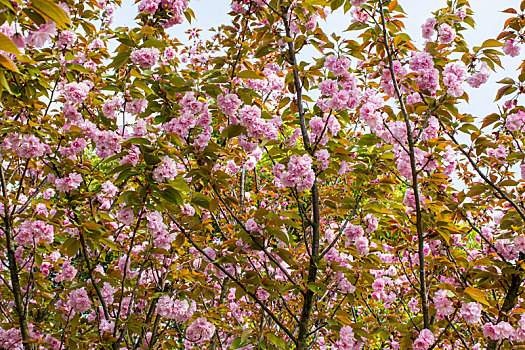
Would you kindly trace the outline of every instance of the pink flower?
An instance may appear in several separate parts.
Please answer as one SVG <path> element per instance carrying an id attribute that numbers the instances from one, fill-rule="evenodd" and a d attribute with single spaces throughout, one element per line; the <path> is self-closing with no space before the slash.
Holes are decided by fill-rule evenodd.
<path id="1" fill-rule="evenodd" d="M 481 318 L 481 315 L 482 307 L 479 303 L 473 302 L 469 302 L 471 303 L 462 303 L 462 305 L 460 311 L 461 316 L 462 316 L 467 324 L 474 324 L 479 322 Z"/>
<path id="2" fill-rule="evenodd" d="M 63 178 L 59 178 L 55 180 L 55 183 L 57 190 L 65 192 L 69 192 L 79 187 L 82 181 L 82 177 L 80 174 L 76 173 L 70 173 L 67 177 Z"/>
<path id="3" fill-rule="evenodd" d="M 483 84 L 487 82 L 490 75 L 490 70 L 487 65 L 486 62 L 483 62 L 479 72 L 474 73 L 472 76 L 467 79 L 467 83 L 472 87 L 474 88 L 478 88 Z"/>
<path id="4" fill-rule="evenodd" d="M 449 44 L 455 40 L 456 34 L 455 30 L 447 24 L 443 23 L 444 24 L 441 24 L 438 30 L 439 38 L 441 44 Z"/>
<path id="5" fill-rule="evenodd" d="M 462 84 L 466 77 L 467 72 L 465 64 L 461 61 L 456 61 L 454 62 L 450 62 L 444 67 L 443 76 L 443 82 L 445 86 L 449 87 L 447 93 L 454 97 L 460 97 L 463 93 L 463 89 Z"/>
<path id="6" fill-rule="evenodd" d="M 68 306 L 77 312 L 81 313 L 86 312 L 91 309 L 91 302 L 86 291 L 84 287 L 77 289 L 70 292 L 68 296 Z"/>
<path id="7" fill-rule="evenodd" d="M 204 318 L 201 317 L 196 319 L 186 330 L 186 337 L 192 342 L 197 342 L 199 343 L 207 341 L 212 337 L 215 332 L 215 326 Z"/>
<path id="8" fill-rule="evenodd" d="M 237 109 L 238 109 L 241 104 L 241 101 L 236 94 L 230 94 L 224 95 L 220 94 L 217 98 L 217 103 L 219 108 L 225 115 L 232 116 Z"/>
<path id="9" fill-rule="evenodd" d="M 436 117 L 432 116 L 431 116 L 428 121 L 428 126 L 424 129 L 422 134 L 421 136 L 422 140 L 426 141 L 437 138 L 438 134 L 439 127 L 439 123 Z"/>
<path id="10" fill-rule="evenodd" d="M 364 232 L 363 228 L 359 225 L 355 225 L 349 224 L 344 230 L 344 232 L 348 240 L 354 241 L 358 238 L 364 236 Z"/>
<path id="11" fill-rule="evenodd" d="M 324 170 L 328 168 L 330 155 L 328 151 L 329 150 L 323 149 L 321 150 L 316 151 L 315 155 L 317 159 L 317 161 L 321 163 L 322 164 L 317 167 L 321 170 Z"/>
<path id="12" fill-rule="evenodd" d="M 77 270 L 70 262 L 69 260 L 68 260 L 63 263 L 62 268 L 62 269 L 55 279 L 56 282 L 67 281 L 72 281 L 75 277 L 78 271 Z"/>
<path id="13" fill-rule="evenodd" d="M 57 35 L 56 26 L 55 21 L 48 21 L 40 26 L 38 30 L 30 32 L 30 33 L 27 39 L 28 44 L 32 45 L 36 47 L 41 47 L 51 38 Z"/>
<path id="14" fill-rule="evenodd" d="M 66 101 L 74 105 L 80 104 L 88 97 L 90 89 L 89 85 L 83 82 L 80 83 L 75 82 L 64 85 L 63 90 L 63 94 Z"/>
<path id="15" fill-rule="evenodd" d="M 117 219 L 121 222 L 126 225 L 131 225 L 132 222 L 133 224 L 134 219 L 134 215 L 133 210 L 129 207 L 127 207 L 120 210 L 119 211 L 117 215 Z"/>
<path id="16" fill-rule="evenodd" d="M 357 252 L 360 256 L 364 256 L 368 255 L 369 251 L 369 242 L 367 238 L 363 236 L 362 237 L 358 237 L 355 241 L 355 244 Z"/>
<path id="17" fill-rule="evenodd" d="M 414 341 L 413 345 L 413 349 L 416 350 L 426 350 L 431 346 L 432 346 L 435 340 L 435 338 L 433 334 L 430 330 L 426 329 L 422 329 L 420 333 L 416 340 Z"/>
<path id="18" fill-rule="evenodd" d="M 161 159 L 163 163 L 154 170 L 152 175 L 155 180 L 160 183 L 164 182 L 166 180 L 173 180 L 178 173 L 180 166 L 173 159 L 168 156 L 163 156 Z"/>
<path id="19" fill-rule="evenodd" d="M 437 291 L 434 296 L 434 305 L 436 309 L 438 312 L 438 317 L 443 317 L 450 316 L 454 311 L 454 309 L 452 301 L 448 298 L 447 291 L 442 289 L 438 291 Z"/>
<path id="20" fill-rule="evenodd" d="M 366 0 L 350 0 L 351 5 L 355 7 L 360 7 L 368 1 Z"/>
<path id="21" fill-rule="evenodd" d="M 114 119 L 116 116 L 116 112 L 117 110 L 120 106 L 120 102 L 119 98 L 115 97 L 114 97 L 109 100 L 103 105 L 102 110 L 103 113 L 106 118 Z"/>
<path id="22" fill-rule="evenodd" d="M 192 316 L 196 309 L 195 301 L 191 301 L 191 305 L 187 300 L 180 301 L 171 299 L 168 295 L 164 294 L 158 300 L 156 308 L 157 313 L 162 316 L 167 318 L 172 319 L 179 323 L 183 323 L 189 320 Z"/>
<path id="23" fill-rule="evenodd" d="M 434 68 L 428 69 L 423 69 L 418 72 L 420 74 L 416 80 L 418 87 L 422 90 L 428 90 L 431 94 L 437 90 L 439 86 L 439 79 L 440 75 L 438 70 Z"/>
<path id="24" fill-rule="evenodd" d="M 40 141 L 36 136 L 31 134 L 27 135 L 20 135 L 16 133 L 10 133 L 1 145 L 5 149 L 11 148 L 19 157 L 24 158 L 35 158 L 40 157 L 49 152 L 49 147 Z"/>
<path id="25" fill-rule="evenodd" d="M 355 339 L 355 335 L 351 326 L 343 326 L 340 330 L 339 335 L 340 339 L 335 343 L 335 348 L 342 350 L 357 350 L 362 348 L 362 343 Z"/>
<path id="26" fill-rule="evenodd" d="M 143 48 L 132 52 L 131 57 L 132 62 L 137 65 L 143 68 L 149 69 L 155 65 L 159 61 L 160 53 L 158 49 L 154 47 L 150 48 Z"/>
<path id="27" fill-rule="evenodd" d="M 521 47 L 513 45 L 515 44 L 515 39 L 512 38 L 507 40 L 504 47 L 503 48 L 503 52 L 507 55 L 514 57 L 518 56 L 520 52 L 520 48 Z"/>
<path id="28" fill-rule="evenodd" d="M 509 131 L 513 132 L 518 131 L 522 128 L 523 124 L 525 124 L 525 113 L 521 110 L 519 110 L 519 111 L 513 114 L 509 115 L 508 116 L 506 120 L 505 125 Z"/>
<path id="29" fill-rule="evenodd" d="M 428 41 L 431 40 L 435 32 L 434 28 L 437 22 L 435 18 L 428 18 L 426 22 L 421 26 L 422 30 L 422 37 Z"/>
<path id="30" fill-rule="evenodd" d="M 409 63 L 409 68 L 415 71 L 416 72 L 420 72 L 420 71 L 434 68 L 434 63 L 432 57 L 429 53 L 425 52 L 420 52 L 416 54 L 415 54 L 410 58 Z"/>
<path id="31" fill-rule="evenodd" d="M 144 12 L 154 14 L 157 10 L 160 3 L 160 0 L 143 0 L 139 3 L 138 7 L 138 11 L 140 12 Z"/>
<path id="32" fill-rule="evenodd" d="M 368 233 L 371 233 L 375 231 L 378 227 L 379 222 L 379 218 L 372 214 L 367 214 L 364 219 L 365 223 L 366 223 L 367 227 L 365 231 Z"/>
<path id="33" fill-rule="evenodd" d="M 73 32 L 69 30 L 64 30 L 66 31 L 63 31 L 59 34 L 57 44 L 58 42 L 59 47 L 66 48 L 67 48 L 74 44 L 77 39 L 77 35 Z"/>
<path id="34" fill-rule="evenodd" d="M 325 60 L 324 67 L 328 68 L 335 76 L 339 76 L 348 71 L 348 70 L 350 66 L 350 61 L 347 57 L 342 57 L 338 58 L 337 56 L 333 55 L 328 55 Z"/>
<path id="35" fill-rule="evenodd" d="M 281 184 L 285 187 L 292 187 L 296 186 L 298 191 L 303 191 L 312 187 L 315 179 L 315 174 L 312 169 L 312 161 L 310 157 L 306 154 L 301 157 L 296 156 L 292 155 L 288 164 L 288 170 L 286 171 L 279 172 L 279 176 L 277 176 Z M 274 169 L 274 175 L 275 173 L 275 167 Z"/>
<path id="36" fill-rule="evenodd" d="M 145 110 L 147 106 L 147 101 L 148 100 L 144 99 L 135 98 L 135 99 L 126 102 L 125 105 L 125 112 L 135 115 L 137 115 L 145 111 Z"/>
<path id="37" fill-rule="evenodd" d="M 256 293 L 257 298 L 262 301 L 264 301 L 268 299 L 270 295 L 267 291 L 261 288 L 259 288 Z"/>
<path id="38" fill-rule="evenodd" d="M 323 95 L 333 96 L 334 94 L 338 92 L 339 88 L 337 82 L 338 81 L 328 79 L 323 81 L 318 85 L 319 89 Z"/>

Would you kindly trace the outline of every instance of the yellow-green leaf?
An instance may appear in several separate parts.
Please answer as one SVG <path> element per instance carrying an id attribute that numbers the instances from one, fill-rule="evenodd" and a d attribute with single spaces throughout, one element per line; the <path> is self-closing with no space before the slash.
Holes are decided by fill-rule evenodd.
<path id="1" fill-rule="evenodd" d="M 465 289 L 465 293 L 473 299 L 478 302 L 488 306 L 490 307 L 491 306 L 487 300 L 486 301 L 485 293 L 482 291 L 473 287 L 468 287 Z"/>
<path id="2" fill-rule="evenodd" d="M 11 39 L 5 35 L 1 33 L 0 34 L 0 50 L 11 53 L 16 54 L 20 54 L 20 52 L 17 47 Z"/>
<path id="3" fill-rule="evenodd" d="M 47 0 L 32 0 L 31 7 L 36 11 L 43 16 L 56 22 L 59 27 L 67 27 L 71 23 L 69 18 L 66 12 L 59 6 L 55 3 L 51 1 Z"/>
<path id="4" fill-rule="evenodd" d="M 10 58 L 3 54 L 0 54 L 0 64 L 6 68 L 17 73 L 20 73 L 16 65 Z"/>

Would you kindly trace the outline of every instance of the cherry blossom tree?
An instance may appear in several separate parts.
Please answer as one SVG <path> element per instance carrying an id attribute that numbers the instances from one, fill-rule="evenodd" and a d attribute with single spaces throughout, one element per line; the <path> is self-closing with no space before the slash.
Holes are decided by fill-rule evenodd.
<path id="1" fill-rule="evenodd" d="M 139 0 L 132 28 L 115 27 L 112 22 L 120 1 L 0 0 L 0 101 L 1 105 L 0 172 L 0 349 L 401 349 L 513 349 L 525 345 L 524 265 L 525 255 L 525 168 L 523 146 L 525 59 L 502 80 L 492 102 L 471 100 L 468 93 L 488 82 L 493 71 L 503 70 L 502 56 L 521 58 L 520 47 L 525 41 L 525 1 L 503 11 L 508 17 L 499 36 L 479 43 L 466 43 L 463 33 L 474 28 L 476 18 L 467 0 L 451 0 L 421 21 L 421 47 L 405 32 L 403 2 L 395 0 L 232 0 L 230 22 L 217 28 L 210 39 L 202 39 L 199 29 L 188 31 L 188 40 L 171 36 L 169 28 L 196 18 L 187 0 Z M 345 33 L 329 34 L 322 27 L 336 12 L 344 13 L 349 25 Z M 461 111 L 467 103 L 493 104 L 499 112 L 474 116 Z"/>

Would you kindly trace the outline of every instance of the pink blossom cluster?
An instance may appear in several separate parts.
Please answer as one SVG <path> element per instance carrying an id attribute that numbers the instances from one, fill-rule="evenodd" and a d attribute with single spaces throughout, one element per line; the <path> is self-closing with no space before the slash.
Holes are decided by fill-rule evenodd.
<path id="1" fill-rule="evenodd" d="M 427 141 L 437 138 L 439 129 L 439 122 L 437 118 L 433 116 L 432 116 L 428 119 L 427 126 L 422 132 L 421 137 L 422 140 Z"/>
<path id="2" fill-rule="evenodd" d="M 347 246 L 352 242 L 355 246 L 357 251 L 360 256 L 364 256 L 368 255 L 369 251 L 369 242 L 368 238 L 364 236 L 364 230 L 360 225 L 356 225 L 350 224 L 344 230 L 345 235 L 347 239 Z"/>
<path id="3" fill-rule="evenodd" d="M 322 118 L 317 116 L 311 118 L 309 124 L 310 129 L 311 127 L 313 138 L 313 142 L 321 145 L 325 145 L 328 141 L 329 138 L 328 135 L 332 135 L 334 137 L 338 134 L 341 129 L 340 124 L 336 117 L 332 115 L 324 116 Z"/>
<path id="4" fill-rule="evenodd" d="M 145 99 L 135 98 L 130 101 L 126 101 L 124 111 L 133 115 L 137 115 L 145 111 L 145 110 L 147 106 L 147 100 Z"/>
<path id="5" fill-rule="evenodd" d="M 435 338 L 432 332 L 428 329 L 422 329 L 419 335 L 414 342 L 412 346 L 413 350 L 426 350 L 430 348 L 433 344 L 435 340 Z"/>
<path id="6" fill-rule="evenodd" d="M 339 340 L 334 344 L 336 349 L 341 350 L 358 350 L 363 347 L 363 343 L 357 340 L 356 340 L 354 332 L 351 326 L 344 326 L 340 329 L 339 336 Z"/>
<path id="7" fill-rule="evenodd" d="M 45 143 L 41 142 L 39 138 L 32 134 L 21 135 L 17 133 L 9 133 L 2 143 L 2 149 L 10 149 L 20 157 L 23 158 L 35 158 L 43 156 L 45 154 L 50 152 L 50 148 Z"/>
<path id="8" fill-rule="evenodd" d="M 479 323 L 481 319 L 482 305 L 476 302 L 470 302 L 468 303 L 462 303 L 461 310 L 460 308 L 460 313 L 463 318 L 467 324 L 474 324 Z"/>
<path id="9" fill-rule="evenodd" d="M 437 316 L 442 319 L 451 315 L 455 311 L 452 301 L 448 298 L 448 294 L 446 290 L 440 289 L 434 295 L 433 302 L 437 312 L 438 312 Z"/>
<path id="10" fill-rule="evenodd" d="M 394 86 L 392 82 L 392 73 L 389 67 L 385 66 L 382 70 L 381 79 L 381 85 L 386 94 L 393 96 L 395 95 L 395 90 Z M 394 75 L 398 81 L 402 80 L 407 73 L 406 69 L 404 67 L 399 60 L 394 60 L 392 65 L 393 69 Z M 402 88 L 403 90 L 403 85 Z"/>
<path id="11" fill-rule="evenodd" d="M 520 53 L 520 47 L 516 45 L 515 46 L 516 42 L 514 38 L 511 38 L 506 41 L 504 46 L 503 47 L 503 52 L 507 55 L 513 57 L 515 57 L 519 55 Z"/>
<path id="12" fill-rule="evenodd" d="M 157 211 L 146 213 L 147 227 L 153 238 L 153 242 L 155 247 L 168 250 L 170 247 L 172 242 L 175 240 L 176 236 L 174 233 L 169 234 L 168 228 L 164 222 L 161 213 Z"/>
<path id="13" fill-rule="evenodd" d="M 470 76 L 467 80 L 467 82 L 470 86 L 474 88 L 478 88 L 483 84 L 487 82 L 490 75 L 490 70 L 487 65 L 486 62 L 483 62 L 479 71 Z"/>
<path id="14" fill-rule="evenodd" d="M 56 283 L 57 282 L 68 281 L 72 281 L 76 276 L 78 271 L 77 270 L 71 263 L 68 259 L 63 264 L 60 271 L 55 278 Z"/>
<path id="15" fill-rule="evenodd" d="M 233 116 L 242 103 L 238 96 L 234 94 L 229 94 L 225 95 L 221 94 L 217 96 L 217 103 L 218 107 L 225 115 L 229 116 Z"/>
<path id="16" fill-rule="evenodd" d="M 328 69 L 330 71 L 336 76 L 340 76 L 347 72 L 350 66 L 350 61 L 348 58 L 344 57 L 343 56 L 338 58 L 338 57 L 332 54 L 332 55 L 327 56 L 325 60 L 324 67 Z"/>
<path id="17" fill-rule="evenodd" d="M 315 180 L 315 174 L 312 168 L 312 159 L 306 154 L 300 157 L 293 155 L 291 156 L 287 166 L 287 171 L 283 164 L 278 163 L 274 166 L 273 173 L 277 181 L 278 179 L 279 184 L 284 187 L 296 187 L 298 191 L 303 191 L 312 187 Z"/>
<path id="18" fill-rule="evenodd" d="M 87 141 L 83 138 L 77 138 L 77 139 L 73 141 L 69 147 L 62 147 L 58 150 L 62 156 L 72 158 L 77 154 L 83 151 L 84 149 L 87 145 Z"/>
<path id="19" fill-rule="evenodd" d="M 69 192 L 79 187 L 82 181 L 82 177 L 80 174 L 73 172 L 74 173 L 69 173 L 67 177 L 55 179 L 55 185 L 58 191 Z"/>
<path id="20" fill-rule="evenodd" d="M 64 85 L 62 93 L 64 96 L 65 100 L 73 105 L 81 104 L 88 96 L 91 89 L 91 85 L 85 82 L 76 83 L 78 82 L 73 82 Z"/>
<path id="21" fill-rule="evenodd" d="M 171 299 L 168 294 L 163 294 L 158 300 L 156 308 L 156 312 L 160 315 L 167 318 L 172 319 L 176 322 L 183 323 L 189 320 L 192 316 L 196 309 L 196 303 L 192 300 L 190 304 L 187 299 L 182 301 Z"/>
<path id="22" fill-rule="evenodd" d="M 445 168 L 443 172 L 444 175 L 449 176 L 453 173 L 456 168 L 457 164 L 457 153 L 451 146 L 447 146 L 446 149 L 443 159 L 448 163 Z"/>
<path id="23" fill-rule="evenodd" d="M 153 172 L 152 175 L 155 180 L 160 183 L 164 182 L 167 180 L 174 180 L 175 176 L 183 169 L 181 164 L 174 161 L 171 157 L 167 156 L 161 157 L 162 164 L 157 167 Z"/>
<path id="24" fill-rule="evenodd" d="M 91 309 L 91 301 L 84 287 L 72 290 L 68 295 L 68 306 L 72 308 L 76 312 L 82 313 L 86 312 Z"/>
<path id="25" fill-rule="evenodd" d="M 144 48 L 136 50 L 131 53 L 131 59 L 134 64 L 143 68 L 148 69 L 154 66 L 159 61 L 160 53 L 158 49 L 154 47 L 149 48 Z"/>
<path id="26" fill-rule="evenodd" d="M 261 110 L 256 106 L 245 106 L 239 110 L 238 115 L 239 123 L 247 129 L 247 136 L 256 139 L 263 138 L 267 140 L 274 140 L 278 138 L 278 130 L 272 120 L 267 121 L 261 117 Z"/>
<path id="27" fill-rule="evenodd" d="M 518 112 L 508 115 L 506 121 L 505 120 L 505 125 L 509 131 L 513 132 L 521 130 L 521 129 L 525 123 L 525 112 L 521 110 L 516 111 Z"/>
<path id="28" fill-rule="evenodd" d="M 39 48 L 45 45 L 47 41 L 56 36 L 57 33 L 55 21 L 47 21 L 39 26 L 37 30 L 30 32 L 27 38 L 27 42 L 28 44 Z"/>
<path id="29" fill-rule="evenodd" d="M 421 52 L 412 56 L 409 62 L 409 67 L 414 71 L 419 74 L 418 78 L 416 80 L 418 87 L 422 90 L 428 90 L 432 94 L 438 89 L 439 85 L 439 71 L 434 67 L 434 63 L 432 57 L 429 53 L 425 52 Z"/>
<path id="30" fill-rule="evenodd" d="M 200 317 L 195 320 L 192 324 L 190 324 L 186 330 L 186 336 L 189 341 L 196 343 L 200 343 L 205 342 L 211 339 L 215 332 L 215 325 L 207 320 L 206 318 Z"/>
<path id="31" fill-rule="evenodd" d="M 317 102 L 318 107 L 324 112 L 326 112 L 330 110 L 339 111 L 347 109 L 355 109 L 359 104 L 361 95 L 359 90 L 356 86 L 356 81 L 354 76 L 350 76 L 347 72 L 344 75 L 346 80 L 341 83 L 341 90 L 339 90 L 339 84 L 334 80 L 330 80 L 328 79 L 323 81 L 319 84 L 319 88 L 322 94 L 331 98 L 320 98 Z"/>
<path id="32" fill-rule="evenodd" d="M 446 23 L 442 23 L 439 27 L 438 32 L 440 44 L 449 44 L 453 42 L 456 36 L 456 33 L 454 29 L 447 24 Z"/>
<path id="33" fill-rule="evenodd" d="M 379 218 L 377 217 L 373 214 L 368 214 L 364 217 L 364 221 L 367 226 L 365 230 L 365 232 L 370 233 L 374 232 L 378 227 L 379 223 Z"/>
<path id="34" fill-rule="evenodd" d="M 195 138 L 193 145 L 197 148 L 201 150 L 205 148 L 211 136 L 212 129 L 210 125 L 211 119 L 207 104 L 199 101 L 198 100 L 193 92 L 187 92 L 180 102 L 182 109 L 180 117 L 171 119 L 168 123 L 164 124 L 162 128 L 168 133 L 175 133 L 181 138 L 187 138 L 192 129 L 199 127 L 203 129 L 200 135 Z"/>
<path id="35" fill-rule="evenodd" d="M 114 131 L 108 130 L 101 131 L 94 132 L 93 138 L 96 146 L 96 152 L 98 157 L 102 158 L 106 158 L 114 155 L 119 152 L 120 152 L 121 148 L 119 141 L 121 140 L 121 136 Z"/>
<path id="36" fill-rule="evenodd" d="M 384 106 L 384 100 L 376 92 L 371 89 L 365 91 L 364 97 L 366 98 L 366 102 L 362 105 L 359 111 L 360 115 L 366 123 L 372 133 L 379 135 L 384 131 L 383 123 L 383 119 L 379 110 L 381 108 Z"/>
<path id="37" fill-rule="evenodd" d="M 516 332 L 512 325 L 505 321 L 502 321 L 496 324 L 491 323 L 487 323 L 482 326 L 483 335 L 488 338 L 496 340 L 508 339 L 513 338 Z"/>
<path id="38" fill-rule="evenodd" d="M 132 208 L 128 207 L 127 207 L 118 211 L 117 216 L 117 220 L 126 225 L 130 225 L 133 223 L 134 219 L 134 213 Z"/>
<path id="39" fill-rule="evenodd" d="M 416 171 L 422 171 L 422 170 L 430 172 L 434 171 L 438 166 L 438 162 L 433 156 L 433 155 L 419 148 L 415 148 L 414 156 L 416 163 Z M 412 176 L 412 170 L 410 161 L 410 157 L 406 151 L 400 147 L 395 147 L 395 154 L 397 157 L 396 164 L 398 172 L 406 178 L 411 180 Z"/>
<path id="40" fill-rule="evenodd" d="M 48 243 L 52 243 L 54 239 L 54 227 L 45 223 L 44 221 L 38 220 L 33 221 L 31 220 L 26 220 L 18 227 L 17 234 L 14 239 L 18 244 L 23 245 L 30 245 L 37 244 L 41 242 Z"/>
<path id="41" fill-rule="evenodd" d="M 114 97 L 106 101 L 102 108 L 103 115 L 107 118 L 114 119 L 116 116 L 117 109 L 121 106 L 120 100 L 118 97 Z"/>
<path id="42" fill-rule="evenodd" d="M 72 31 L 68 30 L 64 30 L 58 35 L 58 39 L 57 43 L 59 47 L 64 48 L 68 48 L 72 46 L 75 42 L 77 39 L 77 35 Z"/>
<path id="43" fill-rule="evenodd" d="M 422 36 L 425 40 L 430 41 L 435 32 L 435 26 L 437 22 L 435 18 L 428 18 L 425 23 L 421 26 L 422 30 Z"/>
<path id="44" fill-rule="evenodd" d="M 350 0 L 351 5 L 355 7 L 360 7 L 365 4 L 368 0 Z"/>
<path id="45" fill-rule="evenodd" d="M 443 81 L 444 85 L 448 87 L 447 93 L 453 97 L 459 97 L 463 95 L 463 82 L 466 78 L 467 72 L 465 64 L 461 61 L 457 61 L 453 62 L 450 62 L 445 65 L 443 73 Z"/>
<path id="46" fill-rule="evenodd" d="M 315 154 L 317 162 L 322 163 L 317 167 L 321 170 L 325 170 L 328 168 L 330 161 L 329 162 L 330 157 L 330 153 L 326 149 L 323 149 L 316 151 Z"/>

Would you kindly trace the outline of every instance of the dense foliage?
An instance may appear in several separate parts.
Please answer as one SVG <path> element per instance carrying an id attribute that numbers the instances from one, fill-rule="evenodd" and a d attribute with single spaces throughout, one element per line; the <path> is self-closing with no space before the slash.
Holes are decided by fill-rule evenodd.
<path id="1" fill-rule="evenodd" d="M 469 101 L 469 92 L 487 82 L 492 71 L 502 69 L 501 56 L 520 57 L 520 46 L 525 40 L 525 1 L 503 11 L 509 16 L 500 35 L 480 43 L 465 43 L 463 31 L 474 28 L 474 15 L 467 0 L 452 0 L 421 23 L 425 46 L 417 47 L 404 29 L 405 14 L 401 2 L 376 0 L 233 0 L 230 23 L 217 28 L 210 40 L 202 40 L 199 30 L 192 30 L 186 43 L 170 35 L 169 28 L 195 18 L 187 0 L 139 0 L 133 28 L 116 28 L 111 23 L 121 0 L 58 1 L 50 0 L 0 0 L 0 247 L 0 349 L 374 349 L 510 349 L 525 345 L 524 269 L 525 251 L 525 165 L 524 140 L 525 109 L 518 101 L 525 88 L 525 61 L 493 92 L 499 112 L 485 116 L 461 113 L 460 102 L 491 103 L 487 101 Z M 325 34 L 322 24 L 335 11 L 344 12 L 350 24 L 344 36 Z M 302 53 L 313 47 L 316 56 Z"/>

